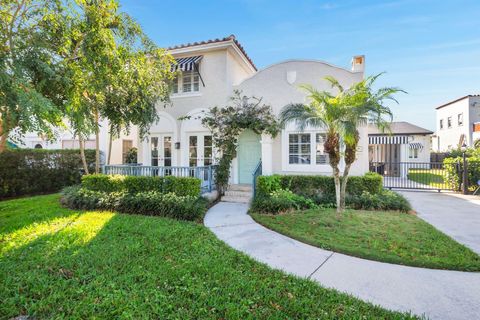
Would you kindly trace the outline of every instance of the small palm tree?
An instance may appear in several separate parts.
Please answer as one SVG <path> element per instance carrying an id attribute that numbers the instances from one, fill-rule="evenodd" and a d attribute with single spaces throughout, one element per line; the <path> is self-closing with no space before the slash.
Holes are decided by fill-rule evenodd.
<path id="1" fill-rule="evenodd" d="M 280 115 L 282 125 L 295 121 L 300 130 L 310 127 L 323 128 L 326 132 L 324 148 L 329 157 L 335 184 L 337 213 L 342 213 L 345 207 L 345 196 L 350 168 L 356 158 L 356 152 L 360 137 L 359 128 L 371 122 L 383 130 L 387 129 L 392 119 L 392 111 L 383 103 L 387 100 L 395 100 L 392 95 L 402 90 L 395 88 L 382 88 L 375 91 L 372 87 L 379 75 L 369 77 L 345 90 L 333 76 L 324 78 L 339 92 L 335 95 L 327 91 L 318 91 L 310 85 L 301 86 L 308 94 L 309 104 L 290 104 L 284 107 Z M 342 174 L 339 166 L 342 156 L 345 162 L 345 166 Z"/>

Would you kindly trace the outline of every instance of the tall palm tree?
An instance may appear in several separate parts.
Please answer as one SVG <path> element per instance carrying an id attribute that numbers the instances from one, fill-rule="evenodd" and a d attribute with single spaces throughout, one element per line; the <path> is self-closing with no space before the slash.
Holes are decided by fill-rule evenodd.
<path id="1" fill-rule="evenodd" d="M 383 130 L 387 130 L 392 119 L 392 112 L 384 103 L 387 99 L 397 102 L 392 95 L 403 90 L 395 88 L 382 88 L 375 91 L 372 87 L 379 75 L 370 76 L 345 90 L 336 79 L 330 76 L 325 78 L 337 92 L 335 95 L 327 91 L 318 91 L 310 85 L 301 85 L 302 89 L 307 91 L 309 104 L 290 104 L 284 107 L 280 115 L 281 121 L 283 125 L 290 122 L 295 122 L 301 131 L 310 125 L 310 127 L 323 128 L 326 132 L 324 148 L 330 159 L 335 184 L 337 213 L 344 212 L 346 189 L 351 166 L 356 159 L 356 151 L 360 139 L 359 128 L 371 122 Z M 339 165 L 343 156 L 345 164 L 342 174 Z"/>

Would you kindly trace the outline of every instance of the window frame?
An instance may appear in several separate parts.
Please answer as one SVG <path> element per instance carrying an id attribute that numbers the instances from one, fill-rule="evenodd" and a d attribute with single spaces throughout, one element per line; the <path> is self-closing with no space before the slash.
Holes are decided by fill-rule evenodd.
<path id="1" fill-rule="evenodd" d="M 172 96 L 179 95 L 194 95 L 200 93 L 200 77 L 199 73 L 195 70 L 191 70 L 189 71 L 183 71 L 179 72 L 177 77 L 174 80 L 174 84 L 172 88 Z M 188 83 L 190 86 L 190 90 L 185 92 L 185 79 L 189 79 Z"/>
<path id="2" fill-rule="evenodd" d="M 447 128 L 452 128 L 452 116 L 451 116 L 447 118 Z"/>
<path id="3" fill-rule="evenodd" d="M 440 130 L 443 130 L 444 128 L 444 119 L 440 119 L 439 126 L 440 126 Z"/>
<path id="4" fill-rule="evenodd" d="M 463 115 L 463 113 L 459 113 L 457 116 L 457 125 L 459 126 L 463 126 L 464 122 Z"/>
<path id="5" fill-rule="evenodd" d="M 327 133 L 323 130 L 315 129 L 308 129 L 303 131 L 293 130 L 289 130 L 287 126 L 287 129 L 282 130 L 282 171 L 303 172 L 317 172 L 330 173 L 332 170 L 328 160 L 324 163 L 317 163 L 317 134 L 323 134 Z M 294 134 L 310 134 L 310 163 L 290 163 L 290 135 Z"/>

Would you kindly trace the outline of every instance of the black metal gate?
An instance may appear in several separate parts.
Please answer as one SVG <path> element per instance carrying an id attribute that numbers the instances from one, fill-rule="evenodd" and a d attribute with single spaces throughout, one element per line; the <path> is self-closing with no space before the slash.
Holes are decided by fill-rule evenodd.
<path id="1" fill-rule="evenodd" d="M 412 189 L 435 190 L 440 191 L 444 190 L 453 191 L 457 191 L 450 185 L 446 179 L 446 174 L 443 162 L 425 162 L 421 163 L 417 162 L 370 162 L 370 171 L 375 172 L 383 176 L 383 183 L 385 188 L 392 189 Z M 456 174 L 460 174 L 460 169 L 458 169 Z"/>

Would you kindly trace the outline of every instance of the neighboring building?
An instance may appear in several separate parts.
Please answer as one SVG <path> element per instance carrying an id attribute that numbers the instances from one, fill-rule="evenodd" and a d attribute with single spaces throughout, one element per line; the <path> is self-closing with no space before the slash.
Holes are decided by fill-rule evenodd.
<path id="1" fill-rule="evenodd" d="M 465 141 L 466 146 L 472 147 L 475 140 L 480 139 L 480 95 L 468 95 L 437 107 L 436 108 L 436 124 L 437 128 L 432 140 L 432 149 L 436 152 L 444 152 L 461 147 Z"/>
<path id="2" fill-rule="evenodd" d="M 139 160 L 143 165 L 160 166 L 205 166 L 213 163 L 214 157 L 211 133 L 200 123 L 203 112 L 214 106 L 226 106 L 235 89 L 242 90 L 244 94 L 263 98 L 264 103 L 272 106 L 274 114 L 278 115 L 284 106 L 293 102 L 305 102 L 306 94 L 298 89 L 298 85 L 306 82 L 321 90 L 332 90 L 324 76 L 331 75 L 338 79 L 343 86 L 348 86 L 362 80 L 364 76 L 364 56 L 354 57 L 351 71 L 322 62 L 311 60 L 291 60 L 278 63 L 259 71 L 233 35 L 225 38 L 178 46 L 168 49 L 178 63 L 177 68 L 182 71 L 171 97 L 173 107 L 158 106 L 160 121 L 151 127 L 148 139 L 138 142 L 139 150 Z M 290 125 L 275 138 L 266 135 L 260 136 L 246 130 L 240 137 L 237 155 L 232 164 L 231 183 L 251 184 L 253 171 L 261 159 L 263 175 L 275 173 L 308 174 L 331 174 L 328 158 L 323 151 L 324 130 L 316 128 L 309 128 L 300 132 L 294 125 Z M 360 146 L 357 160 L 352 167 L 351 174 L 360 175 L 368 171 L 367 144 L 367 131 L 364 127 L 360 133 Z"/>
<path id="3" fill-rule="evenodd" d="M 379 173 L 390 176 L 401 176 L 405 173 L 403 169 L 410 167 L 400 163 L 430 163 L 431 139 L 432 131 L 417 126 L 407 122 L 393 122 L 390 126 L 390 132 L 382 132 L 375 126 L 369 124 L 368 133 L 369 144 L 368 149 L 368 155 L 370 166 L 370 170 Z"/>

